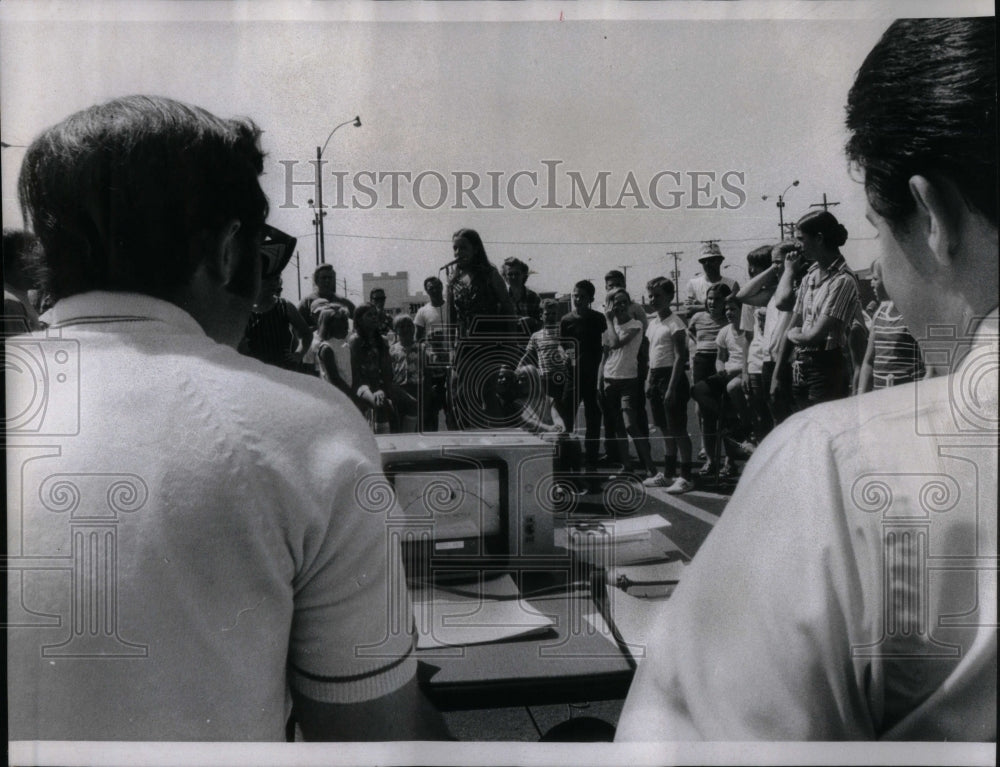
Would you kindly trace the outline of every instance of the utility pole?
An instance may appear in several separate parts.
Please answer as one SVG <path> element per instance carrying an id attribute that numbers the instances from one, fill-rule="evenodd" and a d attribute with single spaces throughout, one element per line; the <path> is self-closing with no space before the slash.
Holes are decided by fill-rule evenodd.
<path id="1" fill-rule="evenodd" d="M 670 251 L 666 253 L 667 257 L 672 257 L 674 261 L 674 267 L 672 273 L 672 277 L 675 288 L 675 296 L 674 305 L 677 310 L 680 306 L 679 296 L 680 292 L 679 277 L 680 277 L 679 264 L 680 257 L 683 253 L 683 251 Z"/>
<path id="2" fill-rule="evenodd" d="M 824 211 L 827 211 L 829 207 L 831 207 L 840 204 L 839 201 L 832 202 L 828 202 L 826 193 L 824 191 L 823 195 L 823 199 L 822 203 L 815 203 L 810 205 L 809 207 L 822 207 Z"/>
<path id="3" fill-rule="evenodd" d="M 300 258 L 298 250 L 296 250 L 295 255 L 297 278 L 298 301 L 301 302 L 302 296 L 302 288 L 301 284 L 302 280 Z"/>
<path id="4" fill-rule="evenodd" d="M 622 270 L 626 285 L 627 285 L 627 270 L 633 265 L 619 265 L 621 270 Z"/>

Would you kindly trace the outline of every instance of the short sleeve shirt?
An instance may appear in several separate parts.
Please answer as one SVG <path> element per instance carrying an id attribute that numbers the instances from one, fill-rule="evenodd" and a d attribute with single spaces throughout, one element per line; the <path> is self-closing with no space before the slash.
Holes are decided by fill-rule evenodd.
<path id="1" fill-rule="evenodd" d="M 856 278 L 848 269 L 842 257 L 824 270 L 814 263 L 807 272 L 799 288 L 796 299 L 795 312 L 801 316 L 803 331 L 808 331 L 825 315 L 841 321 L 841 330 L 828 333 L 823 343 L 815 348 L 830 350 L 846 347 L 846 333 L 853 318 L 857 311 L 859 302 Z"/>
<path id="2" fill-rule="evenodd" d="M 646 336 L 649 341 L 649 369 L 666 368 L 673 367 L 676 361 L 676 355 L 673 338 L 677 332 L 686 333 L 686 326 L 681 318 L 675 312 L 664 318 L 653 316 L 650 320 L 646 330 Z"/>
<path id="3" fill-rule="evenodd" d="M 610 350 L 605 361 L 604 376 L 608 379 L 633 379 L 638 377 L 638 352 L 643 338 L 642 323 L 634 319 L 620 325 L 616 321 L 612 321 L 612 326 L 607 332 L 612 333 L 619 339 L 623 338 L 632 328 L 637 330 L 628 343 L 623 346 Z"/>

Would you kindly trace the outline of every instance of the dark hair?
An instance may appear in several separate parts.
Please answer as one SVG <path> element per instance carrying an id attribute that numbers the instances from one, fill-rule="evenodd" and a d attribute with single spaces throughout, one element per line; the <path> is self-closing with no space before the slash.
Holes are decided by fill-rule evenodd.
<path id="1" fill-rule="evenodd" d="M 543 312 L 551 307 L 558 307 L 560 303 L 553 298 L 546 298 L 541 300 L 540 307 Z"/>
<path id="2" fill-rule="evenodd" d="M 441 279 L 433 275 L 428 277 L 423 281 L 423 285 L 426 292 L 428 284 L 433 284 L 435 283 L 443 287 L 443 283 Z"/>
<path id="3" fill-rule="evenodd" d="M 324 263 L 319 265 L 314 269 L 313 276 L 314 283 L 318 277 L 321 273 L 325 271 L 330 271 L 333 275 L 335 281 L 336 277 L 336 273 L 334 268 L 332 264 Z"/>
<path id="4" fill-rule="evenodd" d="M 765 245 L 754 249 L 747 255 L 748 275 L 752 275 L 763 271 L 772 265 L 772 255 L 773 245 Z"/>
<path id="5" fill-rule="evenodd" d="M 455 232 L 452 236 L 452 240 L 464 239 L 472 245 L 473 257 L 470 265 L 474 267 L 484 267 L 489 265 L 489 260 L 479 233 L 473 229 L 463 228 Z"/>
<path id="6" fill-rule="evenodd" d="M 502 271 L 505 272 L 511 269 L 523 272 L 526 277 L 529 270 L 527 264 L 518 258 L 516 257 L 509 257 L 504 260 L 502 267 L 503 267 Z"/>
<path id="7" fill-rule="evenodd" d="M 621 280 L 624 284 L 626 281 L 625 275 L 621 271 L 617 270 L 610 270 L 604 275 L 604 279 L 606 283 L 609 279 L 614 279 Z"/>
<path id="8" fill-rule="evenodd" d="M 574 287 L 582 291 L 588 295 L 591 301 L 593 301 L 596 295 L 596 289 L 592 282 L 588 280 L 581 280 L 574 284 Z"/>
<path id="9" fill-rule="evenodd" d="M 373 299 L 376 293 L 381 293 L 382 297 L 386 297 L 386 294 L 384 288 L 377 286 L 371 289 L 369 293 L 369 298 Z"/>
<path id="10" fill-rule="evenodd" d="M 673 296 L 675 293 L 675 287 L 673 281 L 668 278 L 661 276 L 653 278 L 647 282 L 646 287 L 647 291 L 651 291 L 655 289 L 661 289 L 669 295 Z"/>
<path id="11" fill-rule="evenodd" d="M 2 235 L 3 281 L 18 290 L 27 290 L 38 287 L 34 272 L 39 254 L 40 244 L 38 238 L 32 233 L 24 230 L 3 228 Z"/>
<path id="12" fill-rule="evenodd" d="M 378 313 L 377 307 L 370 303 L 364 303 L 356 307 L 354 315 L 354 329 L 356 334 L 366 343 L 370 340 L 361 331 L 362 326 L 361 321 L 368 313 Z M 375 344 L 380 347 L 385 346 L 385 341 L 381 334 L 377 330 L 373 333 Z"/>
<path id="13" fill-rule="evenodd" d="M 403 313 L 399 313 L 393 319 L 392 324 L 394 329 L 397 329 L 401 326 L 407 324 L 414 327 L 414 320 L 409 314 Z"/>
<path id="14" fill-rule="evenodd" d="M 997 103 L 995 18 L 950 18 L 946 19 L 905 19 L 894 22 L 867 56 L 848 95 L 846 123 L 851 135 L 846 146 L 847 158 L 864 172 L 867 197 L 873 210 L 896 226 L 913 213 L 915 205 L 907 182 L 916 173 L 932 179 L 946 178 L 956 185 L 968 205 L 997 225 Z"/>
<path id="15" fill-rule="evenodd" d="M 707 312 L 708 309 L 707 302 L 710 295 L 715 295 L 724 300 L 731 295 L 732 291 L 728 284 L 722 282 L 718 282 L 709 286 L 706 291 L 705 306 Z"/>
<path id="16" fill-rule="evenodd" d="M 825 245 L 829 248 L 834 249 L 838 248 L 846 243 L 848 236 L 847 230 L 836 218 L 833 214 L 826 210 L 820 211 L 811 211 L 798 220 L 796 228 L 811 236 L 821 236 Z"/>
<path id="17" fill-rule="evenodd" d="M 631 305 L 631 297 L 625 288 L 619 288 L 621 287 L 613 289 L 607 293 L 606 300 L 609 306 L 613 303 L 615 298 L 620 294 L 624 295 Z"/>
<path id="18" fill-rule="evenodd" d="M 217 247 L 217 239 L 231 219 L 241 222 L 235 243 L 244 254 L 257 249 L 269 206 L 257 179 L 264 167 L 258 128 L 249 120 L 222 120 L 203 109 L 160 97 L 128 96 L 82 110 L 41 134 L 26 151 L 19 180 L 19 194 L 24 213 L 42 242 L 44 285 L 55 299 L 94 289 L 136 291 L 169 300 L 188 283 L 196 270 Z M 259 269 L 257 259 L 249 258 L 228 285 L 234 292 L 253 294 Z"/>

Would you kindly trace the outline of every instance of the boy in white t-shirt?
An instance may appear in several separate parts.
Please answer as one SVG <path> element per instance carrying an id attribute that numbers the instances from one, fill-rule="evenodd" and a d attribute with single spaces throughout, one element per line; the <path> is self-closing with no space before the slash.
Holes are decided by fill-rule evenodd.
<path id="1" fill-rule="evenodd" d="M 665 487 L 668 493 L 677 494 L 694 489 L 690 466 L 692 451 L 691 439 L 687 431 L 687 410 L 690 397 L 690 387 L 686 373 L 687 359 L 687 329 L 684 321 L 669 308 L 675 292 L 674 282 L 664 277 L 657 277 L 646 284 L 650 303 L 656 311 L 656 316 L 650 320 L 646 330 L 646 336 L 649 342 L 649 374 L 647 382 L 647 396 L 654 420 L 663 437 L 665 452 L 664 470 L 642 484 L 652 487 Z M 675 477 L 679 459 L 680 476 Z"/>
<path id="2" fill-rule="evenodd" d="M 651 456 L 648 438 L 642 432 L 637 413 L 641 402 L 641 383 L 638 377 L 638 354 L 643 336 L 643 323 L 630 316 L 631 297 L 624 289 L 618 288 L 608 294 L 607 305 L 611 307 L 611 327 L 606 331 L 602 340 L 604 351 L 603 378 L 603 397 L 610 416 L 608 425 L 613 425 L 615 434 L 605 434 L 608 446 L 617 445 L 623 469 L 629 470 L 626 434 L 631 437 L 648 477 L 655 477 L 656 471 Z"/>
<path id="3" fill-rule="evenodd" d="M 743 373 L 747 350 L 747 338 L 739 331 L 740 304 L 732 297 L 727 297 L 725 304 L 725 313 L 728 323 L 718 332 L 716 343 L 717 348 L 716 373 L 695 384 L 691 394 L 700 407 L 705 428 L 704 438 L 708 461 L 702 473 L 714 473 L 724 397 L 733 408 L 740 420 L 740 444 L 748 453 L 753 449 L 745 442 L 751 428 L 747 403 L 743 391 Z M 736 472 L 732 459 L 736 457 L 736 452 L 727 441 L 726 446 L 726 458 L 719 472 L 720 476 L 734 476 Z"/>

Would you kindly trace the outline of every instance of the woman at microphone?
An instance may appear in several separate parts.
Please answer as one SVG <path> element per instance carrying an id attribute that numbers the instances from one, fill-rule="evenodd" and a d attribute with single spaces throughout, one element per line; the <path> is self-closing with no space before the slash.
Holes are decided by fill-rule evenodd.
<path id="1" fill-rule="evenodd" d="M 483 390 L 476 398 L 477 381 L 486 383 L 502 361 L 491 352 L 504 350 L 502 339 L 513 334 L 512 318 L 517 314 L 502 277 L 489 261 L 479 233 L 471 229 L 461 229 L 453 235 L 454 260 L 449 266 L 448 301 L 458 333 L 453 376 L 453 409 L 459 428 L 490 426 L 482 416 Z"/>

